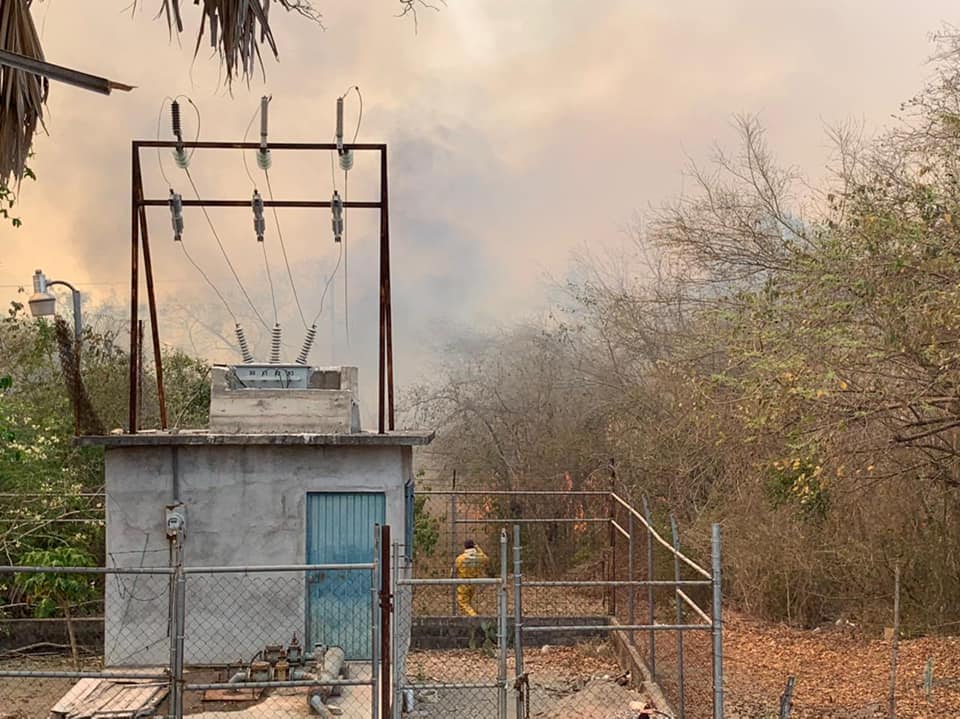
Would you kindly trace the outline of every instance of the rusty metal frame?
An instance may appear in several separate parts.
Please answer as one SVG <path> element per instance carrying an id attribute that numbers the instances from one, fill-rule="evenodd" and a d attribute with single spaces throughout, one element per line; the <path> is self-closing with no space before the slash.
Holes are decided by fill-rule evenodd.
<path id="1" fill-rule="evenodd" d="M 140 153 L 142 149 L 169 148 L 225 150 L 255 150 L 261 148 L 257 142 L 182 142 L 154 140 L 133 140 L 132 145 L 131 197 L 131 283 L 129 376 L 129 409 L 128 432 L 132 434 L 139 430 L 137 360 L 140 349 L 137 327 L 139 307 L 140 251 L 142 247 L 157 384 L 161 429 L 167 429 L 167 418 L 156 300 L 146 212 L 147 207 L 168 206 L 168 198 L 148 198 L 144 196 Z M 378 152 L 380 161 L 380 196 L 378 201 L 350 201 L 342 203 L 345 209 L 378 209 L 380 214 L 379 261 L 379 355 L 378 378 L 378 432 L 393 431 L 395 427 L 389 220 L 387 147 L 384 143 L 356 143 L 342 145 L 345 150 Z M 269 150 L 288 151 L 334 151 L 338 149 L 334 143 L 313 143 L 281 142 L 269 144 Z M 186 207 L 249 207 L 250 199 L 186 199 L 181 203 Z M 264 200 L 265 207 L 331 208 L 330 201 L 275 200 Z"/>

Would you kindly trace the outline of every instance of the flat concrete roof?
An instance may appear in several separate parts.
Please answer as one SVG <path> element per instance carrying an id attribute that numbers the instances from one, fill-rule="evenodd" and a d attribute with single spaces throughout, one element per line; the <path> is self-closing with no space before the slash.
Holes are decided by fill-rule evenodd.
<path id="1" fill-rule="evenodd" d="M 205 430 L 185 430 L 179 431 L 141 430 L 135 434 L 86 435 L 74 438 L 75 445 L 84 447 L 101 446 L 108 448 L 123 447 L 178 446 L 247 445 L 300 446 L 417 446 L 430 444 L 436 434 L 432 431 L 395 431 L 382 434 L 369 432 L 335 434 L 325 433 L 216 433 Z"/>

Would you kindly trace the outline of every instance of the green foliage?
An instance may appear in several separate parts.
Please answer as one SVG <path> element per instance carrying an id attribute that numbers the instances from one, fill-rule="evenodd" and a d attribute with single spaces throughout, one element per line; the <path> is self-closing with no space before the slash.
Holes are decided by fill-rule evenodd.
<path id="1" fill-rule="evenodd" d="M 423 496 L 414 496 L 414 548 L 415 556 L 431 557 L 434 553 L 440 538 L 440 519 L 432 515 L 426 507 L 427 497 Z"/>
<path id="2" fill-rule="evenodd" d="M 77 605 L 97 597 L 97 589 L 91 575 L 59 573 L 22 573 L 15 576 L 15 586 L 25 594 L 29 602 L 34 605 L 35 616 L 42 618 L 54 616 L 59 611 L 69 611 L 68 607 Z M 91 555 L 80 549 L 65 546 L 47 550 L 33 550 L 25 554 L 21 560 L 25 566 L 59 567 L 90 567 L 95 562 Z"/>
<path id="3" fill-rule="evenodd" d="M 12 215 L 11 212 L 17 200 L 17 196 L 13 189 L 6 183 L 0 182 L 0 219 L 9 220 L 14 229 L 22 226 L 22 220 L 18 217 Z M 33 180 L 37 179 L 35 175 L 29 167 L 24 167 L 23 177 Z"/>
<path id="4" fill-rule="evenodd" d="M 789 505 L 797 505 L 803 517 L 822 519 L 826 516 L 829 506 L 829 496 L 823 476 L 823 466 L 810 459 L 796 457 L 772 462 L 767 488 L 774 508 Z"/>

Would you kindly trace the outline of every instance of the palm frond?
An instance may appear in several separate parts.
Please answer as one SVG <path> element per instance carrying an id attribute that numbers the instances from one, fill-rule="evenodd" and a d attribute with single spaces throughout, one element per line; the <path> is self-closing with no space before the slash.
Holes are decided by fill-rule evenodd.
<path id="1" fill-rule="evenodd" d="M 25 172 L 25 166 L 37 126 L 43 126 L 43 108 L 48 92 L 48 81 L 43 77 L 0 65 L 0 154 L 0 185 L 8 185 L 12 182 L 19 183 Z M 31 0 L 1 0 L 0 5 L 0 48 L 30 58 L 43 61 L 44 57 L 38 34 L 30 12 Z"/>
<path id="2" fill-rule="evenodd" d="M 238 74 L 249 81 L 258 66 L 264 72 L 259 45 L 266 44 L 274 56 L 278 56 L 278 50 L 269 21 L 269 13 L 272 2 L 289 12 L 294 12 L 319 23 L 321 16 L 308 0 L 199 0 L 203 15 L 197 37 L 194 52 L 195 58 L 206 36 L 211 47 L 216 50 L 222 61 L 228 87 Z M 166 18 L 170 33 L 183 31 L 181 5 L 185 0 L 162 0 L 159 14 Z"/>

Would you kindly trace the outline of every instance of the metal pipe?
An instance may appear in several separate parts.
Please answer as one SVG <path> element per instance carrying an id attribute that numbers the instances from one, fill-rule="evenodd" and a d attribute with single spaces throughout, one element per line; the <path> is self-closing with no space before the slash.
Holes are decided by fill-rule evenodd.
<path id="1" fill-rule="evenodd" d="M 499 584 L 501 580 L 498 578 L 488 578 L 409 578 L 396 580 L 396 585 L 401 586 L 421 586 L 425 585 L 429 586 L 448 585 L 458 586 L 461 585 L 492 585 Z"/>
<path id="2" fill-rule="evenodd" d="M 608 520 L 610 524 L 609 531 L 609 565 L 608 578 L 612 581 L 616 581 L 616 533 L 615 526 L 617 526 L 615 519 L 616 503 L 608 496 Z M 608 591 L 608 602 L 609 614 L 615 616 L 616 614 L 616 589 L 612 586 Z M 612 470 L 612 477 L 615 477 L 615 470 Z"/>
<path id="3" fill-rule="evenodd" d="M 171 567 L 134 567 L 130 568 L 116 567 L 109 568 L 105 567 L 64 567 L 7 565 L 0 567 L 0 573 L 74 574 L 96 574 L 107 575 L 118 574 L 169 575 L 175 573 Z"/>
<path id="4" fill-rule="evenodd" d="M 675 591 L 678 597 L 680 597 L 706 624 L 712 624 L 712 620 L 695 602 L 695 601 L 684 592 L 678 588 Z"/>
<path id="5" fill-rule="evenodd" d="M 573 580 L 541 581 L 525 581 L 524 586 L 533 587 L 552 587 L 573 586 L 577 587 L 590 586 L 632 586 L 641 587 L 645 586 L 660 587 L 693 586 L 712 586 L 711 582 L 703 580 L 615 580 L 585 580 L 581 581 Z"/>
<path id="6" fill-rule="evenodd" d="M 713 653 L 713 719 L 723 719 L 724 714 L 723 697 L 723 667 L 721 587 L 721 542 L 720 525 L 715 522 L 712 526 L 711 539 L 712 578 L 713 583 L 712 624 Z"/>
<path id="7" fill-rule="evenodd" d="M 450 512 L 449 516 L 450 532 L 450 546 L 451 578 L 456 577 L 456 557 L 458 556 L 457 537 L 457 495 L 454 493 L 450 493 Z M 457 616 L 458 612 L 458 606 L 456 598 L 456 586 L 452 585 L 450 590 L 451 600 L 451 616 Z M 455 487 L 456 481 L 456 470 L 453 470 L 453 484 Z"/>
<path id="8" fill-rule="evenodd" d="M 292 208 L 331 208 L 334 204 L 329 200 L 272 200 L 266 199 L 262 201 L 264 207 Z M 183 199 L 180 204 L 184 207 L 250 207 L 250 199 L 241 200 L 223 199 Z M 350 201 L 341 203 L 344 209 L 377 209 L 381 206 L 379 202 L 369 201 Z M 151 207 L 168 206 L 169 199 L 147 199 L 138 200 L 138 207 Z"/>
<path id="9" fill-rule="evenodd" d="M 684 719 L 685 715 L 684 678 L 684 654 L 683 633 L 678 630 L 676 634 L 677 656 L 678 700 L 678 719 Z M 672 513 L 670 517 L 671 531 L 674 550 L 674 572 L 676 581 L 680 581 L 679 538 L 675 517 Z M 683 604 L 675 589 L 676 617 L 677 626 L 684 624 L 683 615 Z"/>
<path id="10" fill-rule="evenodd" d="M 645 525 L 650 535 L 658 542 L 673 553 L 673 546 L 657 533 L 649 519 L 642 516 L 625 501 L 614 493 L 610 493 L 613 499 L 624 507 Z M 691 559 L 679 552 L 679 559 L 701 575 L 709 579 L 711 576 L 709 572 Z"/>
<path id="11" fill-rule="evenodd" d="M 596 631 L 601 632 L 608 631 L 612 632 L 648 630 L 653 631 L 709 631 L 713 628 L 709 625 L 697 625 L 685 624 L 681 625 L 671 624 L 654 624 L 618 625 L 599 624 L 595 625 L 563 625 L 549 626 L 543 625 L 525 626 L 524 631 L 529 632 L 563 631 L 582 632 Z"/>
<path id="12" fill-rule="evenodd" d="M 184 661 L 185 608 L 185 593 L 186 577 L 182 570 L 182 544 L 178 544 L 178 550 L 174 610 L 174 627 L 173 638 L 175 643 L 171 682 L 171 697 L 170 706 L 175 717 L 183 717 L 184 675 L 183 669 Z"/>
<path id="13" fill-rule="evenodd" d="M 611 528 L 616 531 L 625 538 L 629 539 L 629 532 L 625 529 L 617 522 L 614 519 L 609 520 L 611 524 Z"/>
<path id="14" fill-rule="evenodd" d="M 394 719 L 400 719 L 404 704 L 402 694 L 404 687 L 405 675 L 405 661 L 402 667 L 399 661 L 394 663 L 392 679 L 393 703 L 388 712 L 386 705 L 382 710 L 383 716 L 390 716 Z M 394 583 L 399 577 L 399 561 L 400 553 L 399 542 L 393 548 L 393 573 Z M 399 657 L 399 648 L 398 631 L 394 631 L 392 637 L 392 656 Z"/>
<path id="15" fill-rule="evenodd" d="M 406 685 L 407 689 L 417 690 L 436 689 L 434 690 L 453 689 L 494 689 L 498 687 L 498 683 L 413 683 Z"/>
<path id="16" fill-rule="evenodd" d="M 321 680 L 315 677 L 315 679 L 257 682 L 244 682 L 243 687 L 248 688 L 260 688 L 264 689 L 281 688 L 293 688 L 323 686 L 341 687 L 352 686 L 370 686 L 374 683 L 368 679 L 353 679 Z M 237 684 L 221 683 L 186 683 L 183 688 L 185 692 L 196 691 L 236 689 Z"/>
<path id="17" fill-rule="evenodd" d="M 508 518 L 500 519 L 467 519 L 457 520 L 462 524 L 511 524 L 515 523 L 522 524 L 542 524 L 547 523 L 551 524 L 566 523 L 576 524 L 581 523 L 607 523 L 611 520 L 605 517 L 599 518 L 577 518 L 564 517 L 560 518 L 523 518 L 512 519 Z"/>
<path id="18" fill-rule="evenodd" d="M 15 68 L 23 72 L 36 75 L 98 93 L 108 95 L 114 90 L 129 91 L 135 89 L 135 87 L 93 75 L 77 70 L 54 64 L 7 50 L 0 50 L 0 65 Z"/>
<path id="19" fill-rule="evenodd" d="M 371 592 L 371 676 L 373 683 L 371 694 L 371 719 L 379 719 L 379 683 L 380 659 L 379 655 L 380 647 L 379 623 L 377 595 L 381 577 L 380 566 L 381 557 L 380 555 L 381 525 L 375 523 L 373 543 L 373 554 L 375 567 L 372 571 Z"/>
<path id="20" fill-rule="evenodd" d="M 139 241 L 138 202 L 140 196 L 137 189 L 140 185 L 140 165 L 139 152 L 134 142 L 132 154 L 131 187 L 131 278 L 130 321 L 129 379 L 128 394 L 129 401 L 128 414 L 128 433 L 137 434 L 137 372 L 136 359 L 138 355 L 138 339 L 136 330 L 138 318 L 139 262 Z"/>
<path id="21" fill-rule="evenodd" d="M 524 674 L 522 639 L 522 564 L 521 541 L 521 525 L 515 524 L 513 529 L 514 539 L 514 620 L 515 624 L 514 631 L 515 678 L 519 678 Z M 519 687 L 516 693 L 516 711 L 515 715 L 517 719 L 523 719 L 523 694 Z"/>
<path id="22" fill-rule="evenodd" d="M 502 496 L 525 495 L 534 496 L 538 495 L 557 496 L 606 496 L 611 493 L 604 491 L 563 491 L 541 490 L 462 490 L 452 489 L 450 490 L 418 490 L 418 494 L 423 495 L 446 495 L 475 496 Z"/>
<path id="23" fill-rule="evenodd" d="M 508 549 L 506 529 L 502 529 L 500 536 L 500 585 L 498 593 L 498 652 L 499 656 L 498 669 L 498 690 L 499 716 L 505 718 L 507 714 L 507 668 L 508 632 L 507 623 L 508 601 Z"/>
<path id="24" fill-rule="evenodd" d="M 653 581 L 655 574 L 653 540 L 651 535 L 652 519 L 646 495 L 642 495 L 642 505 L 645 519 L 641 519 L 647 531 L 647 581 Z M 649 665 L 651 676 L 656 681 L 656 636 L 652 629 L 648 633 Z M 647 593 L 648 615 L 648 624 L 653 625 L 655 621 L 655 610 L 653 585 L 649 583 Z"/>
<path id="25" fill-rule="evenodd" d="M 145 209 L 141 206 L 138 211 L 140 224 L 140 236 L 143 254 L 145 276 L 153 347 L 161 429 L 167 429 L 167 418 L 163 377 L 163 371 L 157 307 L 146 213 Z M 142 177 L 139 179 L 137 191 L 138 198 L 143 199 Z"/>
<path id="26" fill-rule="evenodd" d="M 635 557 L 634 518 L 632 514 L 628 514 L 628 582 L 635 582 Z M 635 609 L 636 593 L 636 587 L 631 584 L 628 590 L 628 623 L 632 624 L 636 623 Z M 628 638 L 631 644 L 636 645 L 635 635 L 631 632 Z"/>
<path id="27" fill-rule="evenodd" d="M 389 207 L 387 156 L 387 149 L 385 145 L 381 151 L 381 206 L 382 232 L 384 233 L 382 261 L 384 265 L 385 281 L 385 310 L 384 319 L 385 323 L 387 399 L 388 427 L 391 432 L 395 429 L 394 386 L 394 375 L 392 329 L 392 302 L 390 254 Z"/>
<path id="28" fill-rule="evenodd" d="M 374 569 L 376 565 L 372 563 L 345 563 L 343 564 L 280 565 L 234 566 L 184 567 L 184 572 L 188 574 L 209 574 L 242 573 L 288 572 L 325 571 L 348 570 L 357 571 Z"/>
<path id="29" fill-rule="evenodd" d="M 381 530 L 381 540 L 380 544 L 381 558 L 380 564 L 381 568 L 380 601 L 380 626 L 381 648 L 380 654 L 382 670 L 381 677 L 381 709 L 383 717 L 389 716 L 391 711 L 391 693 L 392 689 L 391 664 L 391 647 L 395 645 L 397 632 L 393 633 L 395 644 L 391 644 L 391 623 L 393 605 L 391 571 L 391 529 L 389 525 L 382 525 Z M 399 570 L 399 564 L 395 567 Z"/>
<path id="30" fill-rule="evenodd" d="M 135 148 L 176 148 L 179 144 L 186 149 L 235 149 L 256 150 L 260 147 L 259 142 L 189 141 L 184 141 L 180 143 L 170 140 L 137 140 L 132 143 Z M 316 143 L 281 142 L 270 144 L 270 150 L 308 150 L 313 151 L 336 150 L 338 146 L 334 143 Z M 372 151 L 381 151 L 386 149 L 386 143 L 344 143 L 343 148 L 347 150 Z"/>
<path id="31" fill-rule="evenodd" d="M 0 677 L 5 678 L 48 679 L 121 679 L 131 680 L 136 679 L 153 681 L 165 684 L 170 680 L 170 676 L 163 674 L 141 674 L 130 672 L 117 671 L 103 672 L 38 671 L 12 670 L 0 670 Z"/>

